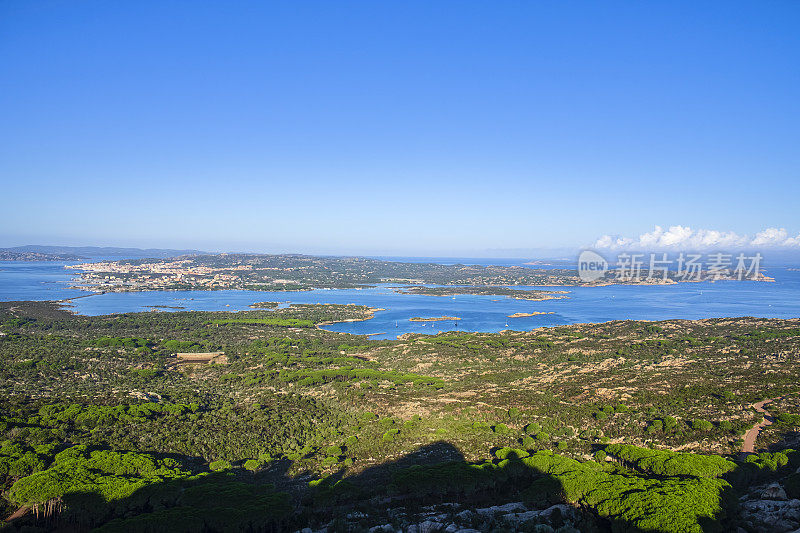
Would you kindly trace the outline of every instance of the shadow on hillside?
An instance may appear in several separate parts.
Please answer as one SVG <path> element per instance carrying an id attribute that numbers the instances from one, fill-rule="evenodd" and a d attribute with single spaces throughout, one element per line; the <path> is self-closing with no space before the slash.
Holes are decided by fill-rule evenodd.
<path id="1" fill-rule="evenodd" d="M 796 428 L 790 428 L 780 432 L 778 436 L 779 437 L 778 441 L 772 444 L 768 447 L 768 451 L 773 452 L 778 452 L 787 449 L 800 449 L 800 429 Z"/>
<path id="2" fill-rule="evenodd" d="M 543 509 L 565 501 L 565 488 L 560 479 L 541 468 L 524 464 L 512 453 L 507 460 L 475 464 L 467 462 L 455 445 L 440 441 L 419 448 L 411 453 L 367 468 L 354 475 L 345 477 L 340 472 L 309 484 L 308 474 L 292 477 L 287 474 L 292 462 L 285 460 L 277 461 L 266 472 L 254 475 L 246 472 L 212 473 L 195 479 L 167 481 L 142 488 L 128 497 L 108 504 L 94 493 L 72 495 L 64 500 L 68 509 L 55 518 L 27 517 L 10 524 L 4 531 L 56 531 L 87 531 L 95 527 L 99 533 L 226 531 L 257 532 L 295 531 L 307 527 L 317 530 L 329 523 L 329 531 L 358 530 L 359 517 L 369 515 L 370 525 L 392 523 L 400 509 L 411 522 L 420 519 L 424 508 L 438 504 L 459 503 L 453 512 L 524 501 L 528 509 Z M 642 531 L 630 523 L 620 519 L 611 524 L 583 506 L 575 519 L 580 530 L 627 532 Z M 701 518 L 699 522 L 705 532 L 724 530 L 716 520 Z M 557 528 L 565 522 L 558 510 L 547 517 L 547 522 Z M 486 521 L 482 518 L 466 527 L 480 527 Z M 608 486 L 601 487 L 587 486 L 587 490 L 609 490 Z M 732 494 L 724 493 L 723 501 L 729 500 Z M 580 475 L 570 483 L 582 482 Z M 620 484 L 619 494 L 626 497 Z M 654 513 L 665 512 L 655 507 Z"/>

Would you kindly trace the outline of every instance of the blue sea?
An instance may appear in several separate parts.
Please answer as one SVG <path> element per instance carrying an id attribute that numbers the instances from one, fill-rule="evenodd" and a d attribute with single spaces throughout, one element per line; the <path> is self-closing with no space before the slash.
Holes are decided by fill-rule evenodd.
<path id="1" fill-rule="evenodd" d="M 431 334 L 449 330 L 495 332 L 507 329 L 526 330 L 544 326 L 628 319 L 649 320 L 752 316 L 757 317 L 792 318 L 800 317 L 800 272 L 783 266 L 768 269 L 767 274 L 775 278 L 775 283 L 749 281 L 688 283 L 660 286 L 554 287 L 526 287 L 539 290 L 568 290 L 567 299 L 536 302 L 496 296 L 467 296 L 446 297 L 398 294 L 388 283 L 366 289 L 318 290 L 297 292 L 227 291 L 153 291 L 133 293 L 110 293 L 87 296 L 87 292 L 67 288 L 76 273 L 63 267 L 68 263 L 46 262 L 0 262 L 0 301 L 74 299 L 64 304 L 74 313 L 90 315 L 157 310 L 237 311 L 250 309 L 249 305 L 259 302 L 360 304 L 383 309 L 372 320 L 329 325 L 326 329 L 357 334 L 369 334 L 374 339 L 391 339 L 408 332 Z M 460 317 L 461 321 L 431 322 L 410 322 L 410 317 L 451 316 Z M 515 313 L 530 313 L 535 311 L 549 313 L 530 317 L 508 318 Z M 449 262 L 467 262 L 448 258 Z M 489 260 L 482 260 L 487 264 L 497 264 Z"/>

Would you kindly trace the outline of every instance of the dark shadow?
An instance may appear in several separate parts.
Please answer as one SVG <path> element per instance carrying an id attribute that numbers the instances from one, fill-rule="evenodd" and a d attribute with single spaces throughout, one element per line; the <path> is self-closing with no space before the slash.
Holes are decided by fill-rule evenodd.
<path id="1" fill-rule="evenodd" d="M 800 449 L 800 428 L 794 427 L 792 428 L 782 429 L 778 436 L 778 440 L 767 448 L 771 452 L 776 452 L 788 449 Z"/>
<path id="2" fill-rule="evenodd" d="M 627 488 L 623 481 L 630 478 L 667 479 L 626 470 L 609 463 L 589 465 L 585 471 L 576 461 L 546 452 L 528 458 L 506 450 L 498 458 L 481 463 L 469 463 L 452 443 L 440 441 L 419 448 L 396 459 L 370 466 L 349 477 L 341 472 L 313 482 L 310 475 L 289 476 L 290 460 L 277 460 L 265 471 L 255 474 L 241 470 L 206 474 L 195 478 L 166 481 L 141 488 L 127 498 L 108 503 L 94 493 L 70 495 L 63 500 L 66 508 L 60 515 L 47 518 L 24 517 L 6 526 L 5 532 L 45 530 L 79 532 L 97 529 L 99 533 L 223 531 L 263 532 L 294 531 L 309 527 L 317 529 L 327 526 L 329 532 L 357 530 L 361 527 L 395 523 L 401 511 L 406 522 L 422 521 L 431 508 L 466 527 L 485 529 L 528 530 L 541 522 L 556 528 L 568 523 L 583 531 L 613 531 L 617 533 L 644 531 L 630 521 L 601 519 L 581 498 L 575 499 L 576 492 L 612 491 L 622 497 L 640 490 Z M 456 518 L 458 512 L 512 503 L 523 502 L 527 510 L 551 510 L 517 529 L 472 512 L 471 518 Z M 724 531 L 731 525 L 720 517 L 698 519 L 704 531 Z M 735 489 L 725 489 L 720 495 L 724 506 L 735 505 Z M 743 470 L 741 474 L 729 476 L 731 483 L 738 484 L 751 482 Z M 569 503 L 568 512 L 564 516 L 557 504 Z M 197 458 L 184 458 L 186 465 L 196 462 Z M 616 476 L 613 486 L 604 475 Z M 570 470 L 579 472 L 571 477 Z"/>

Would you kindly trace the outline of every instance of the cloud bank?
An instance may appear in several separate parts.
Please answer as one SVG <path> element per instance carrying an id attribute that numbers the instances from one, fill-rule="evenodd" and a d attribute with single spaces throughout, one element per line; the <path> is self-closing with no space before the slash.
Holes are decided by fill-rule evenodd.
<path id="1" fill-rule="evenodd" d="M 656 226 L 652 232 L 644 233 L 635 238 L 605 235 L 600 237 L 592 247 L 600 249 L 667 250 L 671 249 L 690 250 L 700 250 L 717 249 L 721 250 L 740 249 L 774 248 L 794 250 L 800 250 L 800 234 L 791 237 L 785 228 L 767 228 L 757 233 L 753 236 L 741 235 L 731 231 L 727 232 L 707 229 L 699 229 L 695 230 L 687 226 L 675 225 L 665 230 L 660 226 Z"/>

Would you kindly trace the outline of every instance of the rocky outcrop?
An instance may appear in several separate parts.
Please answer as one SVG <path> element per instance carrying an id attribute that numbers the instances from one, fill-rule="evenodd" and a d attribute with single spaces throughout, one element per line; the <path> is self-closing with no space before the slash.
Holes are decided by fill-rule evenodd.
<path id="1" fill-rule="evenodd" d="M 773 483 L 767 486 L 756 487 L 747 495 L 742 497 L 740 504 L 740 516 L 749 531 L 783 533 L 794 532 L 800 528 L 800 499 L 788 499 L 784 488 L 779 483 Z"/>
<path id="2" fill-rule="evenodd" d="M 580 527 L 583 517 L 575 508 L 565 504 L 558 504 L 542 509 L 530 509 L 521 502 L 512 502 L 507 504 L 471 509 L 460 509 L 458 504 L 451 503 L 427 507 L 421 513 L 409 514 L 405 508 L 388 509 L 387 514 L 390 520 L 378 524 L 364 527 L 364 518 L 370 519 L 361 513 L 352 513 L 347 516 L 348 529 L 364 528 L 371 533 L 480 533 L 498 530 L 523 530 L 539 533 L 580 533 Z M 327 533 L 334 523 L 320 529 L 314 530 L 307 528 L 296 533 Z"/>

